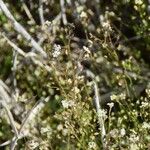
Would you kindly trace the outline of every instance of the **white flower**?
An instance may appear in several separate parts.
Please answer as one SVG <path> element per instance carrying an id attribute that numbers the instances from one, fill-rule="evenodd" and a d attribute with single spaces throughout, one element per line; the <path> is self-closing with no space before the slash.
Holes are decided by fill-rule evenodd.
<path id="1" fill-rule="evenodd" d="M 52 129 L 49 127 L 42 127 L 41 129 L 41 133 L 44 134 L 48 132 L 52 132 Z"/>
<path id="2" fill-rule="evenodd" d="M 108 118 L 107 117 L 107 112 L 103 109 L 99 109 L 98 112 L 98 117 L 102 117 L 104 119 Z"/>
<path id="3" fill-rule="evenodd" d="M 109 30 L 107 31 L 112 31 L 112 29 L 110 25 L 110 22 L 108 21 L 103 21 L 105 22 L 101 22 L 103 28 Z"/>
<path id="4" fill-rule="evenodd" d="M 109 132 L 111 137 L 115 138 L 118 137 L 118 129 L 114 129 Z"/>
<path id="5" fill-rule="evenodd" d="M 149 103 L 147 102 L 142 102 L 140 107 L 143 108 L 145 108 L 149 106 Z"/>
<path id="6" fill-rule="evenodd" d="M 121 95 L 116 95 L 114 94 L 110 96 L 110 98 L 112 101 L 115 100 L 125 100 L 126 96 L 126 94 L 124 93 L 119 94 Z"/>
<path id="7" fill-rule="evenodd" d="M 69 106 L 69 102 L 65 100 L 61 100 L 63 101 L 61 102 L 63 107 L 66 108 L 70 107 Z"/>
<path id="8" fill-rule="evenodd" d="M 67 136 L 68 132 L 68 129 L 63 129 L 62 134 L 65 136 Z"/>
<path id="9" fill-rule="evenodd" d="M 30 149 L 34 149 L 38 147 L 39 147 L 40 144 L 38 143 L 40 142 L 35 139 L 32 140 L 26 143 L 29 143 L 27 144 Z"/>
<path id="10" fill-rule="evenodd" d="M 110 98 L 112 101 L 117 99 L 118 97 L 118 96 L 114 94 L 110 96 Z"/>
<path id="11" fill-rule="evenodd" d="M 61 52 L 61 46 L 56 44 L 54 44 L 53 49 L 52 57 L 53 56 L 55 58 L 59 56 Z"/>
<path id="12" fill-rule="evenodd" d="M 80 15 L 81 18 L 87 18 L 87 15 L 83 10 Z"/>
<path id="13" fill-rule="evenodd" d="M 113 106 L 114 108 L 114 103 L 112 102 L 107 104 L 110 108 L 110 110 Z"/>
<path id="14" fill-rule="evenodd" d="M 134 143 L 138 142 L 139 140 L 139 136 L 135 135 L 136 134 L 131 134 L 129 138 L 130 141 Z"/>
<path id="15" fill-rule="evenodd" d="M 125 100 L 126 96 L 126 94 L 124 93 L 122 93 L 118 96 L 123 100 Z"/>
<path id="16" fill-rule="evenodd" d="M 134 143 L 130 144 L 130 150 L 139 150 L 139 148 L 137 144 L 132 144 Z"/>
<path id="17" fill-rule="evenodd" d="M 63 130 L 63 125 L 61 124 L 60 123 L 57 127 L 58 132 L 59 131 Z"/>
<path id="18" fill-rule="evenodd" d="M 107 22 L 103 22 L 102 25 L 104 28 L 108 28 L 109 27 L 109 23 Z"/>
<path id="19" fill-rule="evenodd" d="M 71 107 L 75 105 L 74 101 L 70 100 L 62 100 L 62 102 L 61 102 L 63 107 L 66 108 L 67 108 Z"/>
<path id="20" fill-rule="evenodd" d="M 142 126 L 143 127 L 141 128 L 150 129 L 150 123 L 144 122 Z"/>
<path id="21" fill-rule="evenodd" d="M 78 94 L 80 92 L 79 88 L 75 87 L 73 87 L 71 91 L 72 91 L 76 94 Z"/>
<path id="22" fill-rule="evenodd" d="M 150 89 L 146 89 L 146 94 L 147 92 L 148 97 L 150 97 Z"/>
<path id="23" fill-rule="evenodd" d="M 140 5 L 144 4 L 143 3 L 143 1 L 141 0 L 135 0 L 135 4 Z"/>
<path id="24" fill-rule="evenodd" d="M 96 143 L 94 142 L 89 142 L 88 144 L 88 148 L 91 149 L 96 149 Z"/>
<path id="25" fill-rule="evenodd" d="M 77 8 L 77 12 L 80 13 L 83 11 L 84 7 L 82 6 L 78 6 Z"/>
<path id="26" fill-rule="evenodd" d="M 121 136 L 123 137 L 126 133 L 125 129 L 123 127 L 120 131 Z"/>

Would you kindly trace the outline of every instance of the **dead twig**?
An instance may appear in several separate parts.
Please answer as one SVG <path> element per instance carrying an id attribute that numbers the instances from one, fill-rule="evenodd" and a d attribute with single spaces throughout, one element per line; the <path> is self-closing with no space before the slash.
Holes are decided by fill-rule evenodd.
<path id="1" fill-rule="evenodd" d="M 25 0 L 20 0 L 22 1 L 22 5 L 25 12 L 28 17 L 31 21 L 32 23 L 36 24 L 36 23 L 28 7 L 24 1 Z"/>
<path id="2" fill-rule="evenodd" d="M 21 55 L 25 57 L 26 55 L 26 53 L 16 45 L 16 44 L 9 40 L 9 39 L 3 32 L 2 35 L 4 38 L 12 48 L 13 48 Z"/>
<path id="3" fill-rule="evenodd" d="M 25 57 L 25 58 L 29 58 L 27 57 L 31 58 L 31 59 L 34 63 L 34 64 L 38 65 L 43 68 L 47 70 L 49 73 L 51 70 L 51 69 L 48 65 L 44 64 L 39 60 L 35 57 L 37 56 L 34 52 L 30 52 L 26 53 L 14 43 L 8 39 L 5 35 L 5 34 L 2 33 L 2 35 L 7 41 L 10 46 L 21 55 Z"/>
<path id="4" fill-rule="evenodd" d="M 11 22 L 15 30 L 24 37 L 27 41 L 31 43 L 31 44 L 35 49 L 36 51 L 42 54 L 42 56 L 47 57 L 47 55 L 44 51 L 43 49 L 31 36 L 25 29 L 22 25 L 18 23 L 10 12 L 5 4 L 2 0 L 0 0 L 0 8 L 1 8 L 3 12 L 6 16 Z"/>
<path id="5" fill-rule="evenodd" d="M 44 25 L 45 20 L 44 17 L 43 4 L 43 0 L 39 0 L 39 6 L 38 10 L 40 19 L 41 25 Z"/>
<path id="6" fill-rule="evenodd" d="M 15 49 L 15 51 L 13 51 L 13 65 L 12 69 L 13 77 L 13 84 L 14 92 L 16 95 L 17 91 L 17 82 L 16 78 L 17 64 L 17 59 L 18 53 Z"/>
<path id="7" fill-rule="evenodd" d="M 62 20 L 64 25 L 67 25 L 67 20 L 66 13 L 65 4 L 64 0 L 60 0 L 61 14 Z"/>

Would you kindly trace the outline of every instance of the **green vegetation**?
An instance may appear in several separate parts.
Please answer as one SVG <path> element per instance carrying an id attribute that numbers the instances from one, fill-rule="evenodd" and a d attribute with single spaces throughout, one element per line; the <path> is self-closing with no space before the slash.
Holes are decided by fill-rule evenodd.
<path id="1" fill-rule="evenodd" d="M 148 150 L 150 146 L 150 73 L 150 18 L 149 13 L 150 3 L 145 0 L 95 0 L 91 1 L 87 0 L 42 0 L 37 1 L 29 0 L 28 1 L 8 0 L 4 1 L 0 0 L 0 101 L 0 148 L 8 149 L 29 150 L 37 149 L 42 150 L 96 150 L 102 149 L 107 150 Z M 7 6 L 8 10 L 14 18 L 8 17 L 3 6 Z M 99 101 L 100 105 L 96 102 Z"/>

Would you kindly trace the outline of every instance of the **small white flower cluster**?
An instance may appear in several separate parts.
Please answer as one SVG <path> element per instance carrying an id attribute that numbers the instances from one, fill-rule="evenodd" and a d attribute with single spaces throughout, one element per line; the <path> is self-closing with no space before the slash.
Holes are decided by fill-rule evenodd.
<path id="1" fill-rule="evenodd" d="M 126 98 L 126 94 L 124 93 L 122 93 L 118 96 L 123 100 L 127 99 Z"/>
<path id="2" fill-rule="evenodd" d="M 121 100 L 119 99 L 124 100 L 126 99 L 126 94 L 124 93 L 119 94 L 121 95 L 116 95 L 114 94 L 110 96 L 110 97 L 112 101 L 117 100 Z"/>
<path id="3" fill-rule="evenodd" d="M 39 143 L 38 139 L 34 139 L 32 140 L 27 142 L 27 145 L 29 149 L 37 149 L 35 148 L 39 147 L 40 143 Z"/>
<path id="4" fill-rule="evenodd" d="M 123 137 L 126 133 L 126 131 L 123 127 L 120 131 L 120 135 Z"/>
<path id="5" fill-rule="evenodd" d="M 92 141 L 88 143 L 88 148 L 91 149 L 96 149 L 96 143 Z"/>
<path id="6" fill-rule="evenodd" d="M 119 134 L 119 133 L 118 129 L 114 129 L 109 132 L 109 133 L 112 138 L 117 138 Z"/>
<path id="7" fill-rule="evenodd" d="M 67 136 L 69 131 L 68 132 L 68 128 L 66 128 L 61 124 L 60 124 L 57 126 L 57 130 L 62 132 L 63 136 Z"/>
<path id="8" fill-rule="evenodd" d="M 84 6 L 81 6 L 81 5 L 77 7 L 77 12 L 79 15 L 81 19 L 86 19 L 88 17 L 86 12 L 84 10 Z"/>
<path id="9" fill-rule="evenodd" d="M 102 25 L 102 27 L 107 28 L 105 29 L 110 28 L 110 25 L 108 21 L 107 22 L 103 22 Z"/>
<path id="10" fill-rule="evenodd" d="M 110 96 L 110 97 L 112 101 L 117 99 L 118 97 L 118 96 L 114 94 Z"/>
<path id="11" fill-rule="evenodd" d="M 104 120 L 107 119 L 107 114 L 106 110 L 102 109 L 99 109 L 98 113 L 98 117 L 102 117 Z"/>
<path id="12" fill-rule="evenodd" d="M 140 5 L 144 4 L 143 3 L 143 1 L 141 0 L 135 0 L 135 4 Z"/>
<path id="13" fill-rule="evenodd" d="M 52 55 L 55 59 L 56 58 L 60 55 L 61 51 L 61 46 L 56 44 L 54 44 L 53 48 L 53 52 Z"/>
<path id="14" fill-rule="evenodd" d="M 80 5 L 81 6 L 78 5 L 77 9 L 77 13 L 81 14 L 84 9 L 84 7 Z"/>
<path id="15" fill-rule="evenodd" d="M 66 136 L 68 135 L 68 129 L 63 129 L 62 132 L 63 135 Z"/>
<path id="16" fill-rule="evenodd" d="M 87 18 L 87 15 L 83 10 L 80 15 L 81 18 Z"/>
<path id="17" fill-rule="evenodd" d="M 136 144 L 131 143 L 129 147 L 130 150 L 139 150 L 139 146 Z"/>
<path id="18" fill-rule="evenodd" d="M 72 107 L 75 105 L 74 101 L 70 100 L 63 100 L 61 101 L 63 108 L 67 108 Z"/>
<path id="19" fill-rule="evenodd" d="M 78 94 L 80 91 L 78 87 L 74 87 L 70 90 L 72 91 L 76 94 Z"/>
<path id="20" fill-rule="evenodd" d="M 106 12 L 104 16 L 102 15 L 100 15 L 100 19 L 99 17 L 101 25 L 103 30 L 105 31 L 104 34 L 105 38 L 106 37 L 110 35 L 111 32 L 112 34 L 113 30 L 111 26 L 111 24 L 108 18 L 108 16 L 115 15 L 111 13 L 111 14 L 108 12 Z"/>
<path id="21" fill-rule="evenodd" d="M 52 133 L 52 131 L 51 127 L 47 126 L 48 127 L 42 127 L 41 130 L 42 135 L 43 134 L 48 133 L 46 132 Z"/>
<path id="22" fill-rule="evenodd" d="M 134 143 L 138 142 L 139 140 L 139 136 L 134 134 L 131 134 L 129 138 L 130 141 Z"/>
<path id="23" fill-rule="evenodd" d="M 150 96 L 150 89 L 146 89 L 146 93 L 148 96 L 149 98 Z"/>
<path id="24" fill-rule="evenodd" d="M 63 125 L 61 124 L 60 123 L 57 127 L 58 132 L 59 131 L 63 130 Z"/>
<path id="25" fill-rule="evenodd" d="M 112 29 L 109 21 L 104 19 L 104 20 L 101 21 L 101 24 L 104 29 L 108 31 L 112 31 Z"/>
<path id="26" fill-rule="evenodd" d="M 149 102 L 142 102 L 140 108 L 146 108 L 150 106 Z"/>
<path id="27" fill-rule="evenodd" d="M 142 126 L 142 128 L 146 129 L 150 129 L 150 123 L 144 122 Z"/>

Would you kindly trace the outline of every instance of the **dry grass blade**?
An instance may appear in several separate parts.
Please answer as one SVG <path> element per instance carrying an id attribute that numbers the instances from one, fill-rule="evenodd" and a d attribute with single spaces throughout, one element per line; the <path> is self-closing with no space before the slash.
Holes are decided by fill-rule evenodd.
<path id="1" fill-rule="evenodd" d="M 62 19 L 64 25 L 68 24 L 67 23 L 66 13 L 65 4 L 64 0 L 60 0 L 61 11 L 61 15 Z"/>

